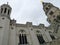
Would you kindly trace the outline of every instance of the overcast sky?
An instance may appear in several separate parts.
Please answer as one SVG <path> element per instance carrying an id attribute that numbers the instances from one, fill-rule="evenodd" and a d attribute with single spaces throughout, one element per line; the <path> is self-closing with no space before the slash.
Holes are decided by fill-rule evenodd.
<path id="1" fill-rule="evenodd" d="M 46 21 L 47 17 L 44 12 L 43 10 L 42 3 L 41 4 L 40 0 L 0 0 L 0 5 L 5 4 L 3 3 L 7 4 L 8 1 L 9 3 L 9 4 L 12 8 L 11 19 L 15 18 L 13 19 L 17 20 L 17 23 L 20 23 L 25 24 L 27 22 L 32 22 L 34 26 L 35 25 L 39 25 L 41 23 L 46 25 L 44 26 L 48 26 L 50 24 Z M 60 0 L 42 0 L 45 2 L 49 2 L 60 8 L 60 4 L 59 6 L 60 3 Z"/>

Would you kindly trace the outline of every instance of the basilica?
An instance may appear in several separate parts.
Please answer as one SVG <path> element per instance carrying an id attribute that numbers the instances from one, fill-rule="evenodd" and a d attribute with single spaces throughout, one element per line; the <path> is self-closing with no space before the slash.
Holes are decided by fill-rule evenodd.
<path id="1" fill-rule="evenodd" d="M 44 11 L 47 17 L 47 20 L 50 24 L 51 25 L 47 27 L 46 28 L 44 24 L 40 24 L 37 26 L 38 25 L 33 25 L 32 22 L 26 22 L 26 24 L 19 24 L 15 22 L 17 21 L 13 19 L 13 21 L 10 17 L 10 16 L 12 9 L 10 6 L 11 5 L 6 4 L 2 4 L 0 7 L 0 45 L 60 45 L 60 9 L 52 4 L 48 2 L 42 2 L 43 9 L 41 10 L 45 10 Z"/>

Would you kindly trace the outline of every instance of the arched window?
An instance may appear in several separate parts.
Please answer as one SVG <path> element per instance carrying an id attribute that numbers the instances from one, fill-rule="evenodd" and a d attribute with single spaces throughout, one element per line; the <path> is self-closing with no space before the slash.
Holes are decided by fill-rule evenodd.
<path id="1" fill-rule="evenodd" d="M 8 16 L 10 14 L 10 10 L 8 10 Z"/>
<path id="2" fill-rule="evenodd" d="M 7 9 L 8 8 L 5 8 L 4 13 L 6 13 Z"/>
<path id="3" fill-rule="evenodd" d="M 3 8 L 1 8 L 1 14 L 3 12 Z"/>
<path id="4" fill-rule="evenodd" d="M 40 33 L 39 29 L 38 31 L 37 29 L 36 33 Z"/>
<path id="5" fill-rule="evenodd" d="M 22 30 L 18 31 L 22 33 L 19 34 L 19 45 L 22 44 L 20 45 L 28 44 L 27 39 L 27 35 L 23 33 L 26 31 Z"/>
<path id="6" fill-rule="evenodd" d="M 53 15 L 54 12 L 52 11 L 48 14 Z"/>
<path id="7" fill-rule="evenodd" d="M 46 11 L 47 10 L 50 8 L 46 7 Z"/>
<path id="8" fill-rule="evenodd" d="M 37 34 L 37 38 L 38 38 L 40 44 L 45 44 L 45 40 L 44 40 L 42 35 L 41 34 Z"/>
<path id="9" fill-rule="evenodd" d="M 53 41 L 55 39 L 54 35 L 50 35 L 50 36 L 52 39 Z"/>
<path id="10" fill-rule="evenodd" d="M 27 44 L 27 38 L 26 34 L 20 34 L 19 37 L 19 44 Z"/>
<path id="11" fill-rule="evenodd" d="M 25 32 L 22 28 L 20 31 L 21 33 Z"/>

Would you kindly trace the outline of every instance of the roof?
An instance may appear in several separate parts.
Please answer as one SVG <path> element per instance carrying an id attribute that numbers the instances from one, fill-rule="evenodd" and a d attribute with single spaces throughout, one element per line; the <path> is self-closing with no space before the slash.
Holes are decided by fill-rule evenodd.
<path id="1" fill-rule="evenodd" d="M 10 5 L 6 4 L 2 4 L 1 7 L 5 6 L 11 8 L 12 9 Z"/>

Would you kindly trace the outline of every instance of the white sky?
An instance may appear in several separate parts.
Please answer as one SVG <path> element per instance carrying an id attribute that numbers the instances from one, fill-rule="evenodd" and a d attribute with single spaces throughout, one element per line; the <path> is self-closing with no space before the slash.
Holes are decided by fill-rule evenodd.
<path id="1" fill-rule="evenodd" d="M 9 2 L 9 4 L 12 8 L 11 19 L 15 18 L 13 19 L 17 20 L 17 23 L 20 23 L 25 24 L 27 22 L 31 22 L 35 25 L 39 25 L 41 23 L 46 25 L 44 26 L 48 26 L 49 24 L 46 20 L 47 16 L 45 14 L 43 10 L 42 3 L 41 4 L 40 0 L 0 0 L 0 5 L 5 4 L 3 3 L 7 4 L 5 3 Z M 56 6 L 60 8 L 60 4 L 59 6 L 60 2 L 60 0 L 44 0 L 44 2 L 50 2 Z"/>

